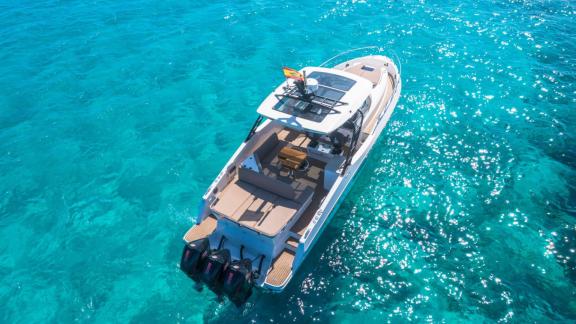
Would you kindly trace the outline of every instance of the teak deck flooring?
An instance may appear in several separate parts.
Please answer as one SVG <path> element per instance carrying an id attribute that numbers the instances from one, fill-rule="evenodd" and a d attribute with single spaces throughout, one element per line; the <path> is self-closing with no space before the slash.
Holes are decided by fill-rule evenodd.
<path id="1" fill-rule="evenodd" d="M 217 219 L 212 215 L 207 216 L 201 223 L 196 225 L 189 229 L 187 233 L 185 234 L 184 239 L 186 242 L 190 242 L 207 237 L 215 230 L 217 223 Z"/>
<path id="2" fill-rule="evenodd" d="M 294 252 L 284 249 L 280 254 L 274 261 L 269 272 L 265 280 L 266 283 L 275 286 L 281 286 L 289 276 L 292 270 L 292 266 L 295 256 Z"/>

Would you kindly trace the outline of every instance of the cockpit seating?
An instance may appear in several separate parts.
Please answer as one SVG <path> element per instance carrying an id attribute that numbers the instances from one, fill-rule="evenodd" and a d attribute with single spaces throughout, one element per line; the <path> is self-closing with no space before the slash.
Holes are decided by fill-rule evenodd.
<path id="1" fill-rule="evenodd" d="M 314 190 L 307 186 L 301 189 L 296 190 L 289 184 L 245 168 L 238 168 L 238 177 L 223 190 L 218 197 L 211 205 L 212 211 L 219 215 L 223 216 L 268 236 L 275 236 L 287 225 L 296 221 L 308 206 L 313 198 Z"/>

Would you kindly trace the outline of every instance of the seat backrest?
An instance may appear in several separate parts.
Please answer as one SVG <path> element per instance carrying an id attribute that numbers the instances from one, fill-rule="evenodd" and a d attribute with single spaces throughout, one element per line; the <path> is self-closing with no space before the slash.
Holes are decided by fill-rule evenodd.
<path id="1" fill-rule="evenodd" d="M 238 176 L 239 180 L 245 182 L 272 193 L 287 199 L 294 200 L 296 195 L 294 189 L 288 184 L 278 180 L 269 177 L 261 173 L 256 172 L 249 169 L 240 167 L 238 170 Z"/>
<path id="2" fill-rule="evenodd" d="M 305 189 L 295 194 L 295 201 L 301 204 L 303 204 L 310 199 L 311 199 L 315 192 L 312 188 L 307 186 Z"/>
<path id="3" fill-rule="evenodd" d="M 268 154 L 274 149 L 279 142 L 278 138 L 276 133 L 274 133 L 266 139 L 254 153 L 261 161 L 265 159 Z"/>

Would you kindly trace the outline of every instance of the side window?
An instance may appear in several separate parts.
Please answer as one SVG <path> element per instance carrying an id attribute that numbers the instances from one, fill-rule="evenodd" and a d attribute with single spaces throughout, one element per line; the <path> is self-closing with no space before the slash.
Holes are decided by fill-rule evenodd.
<path id="1" fill-rule="evenodd" d="M 368 111 L 371 105 L 371 97 L 369 96 L 365 101 L 364 103 L 360 109 L 360 111 L 364 114 Z"/>

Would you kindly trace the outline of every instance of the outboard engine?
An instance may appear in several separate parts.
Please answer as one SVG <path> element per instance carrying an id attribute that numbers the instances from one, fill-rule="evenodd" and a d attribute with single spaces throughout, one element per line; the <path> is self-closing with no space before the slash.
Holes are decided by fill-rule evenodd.
<path id="1" fill-rule="evenodd" d="M 222 290 L 227 294 L 230 300 L 238 306 L 242 304 L 250 297 L 254 283 L 254 279 L 252 271 L 252 263 L 250 259 L 244 259 L 232 262 L 224 274 L 224 278 L 222 286 Z"/>
<path id="2" fill-rule="evenodd" d="M 204 263 L 200 277 L 204 283 L 211 287 L 215 287 L 218 283 L 219 280 L 227 269 L 230 263 L 230 254 L 229 250 L 225 249 L 219 250 L 212 250 L 209 254 Z"/>
<path id="3" fill-rule="evenodd" d="M 206 238 L 198 240 L 186 244 L 183 250 L 182 256 L 180 264 L 180 269 L 192 278 L 197 280 L 196 278 L 202 268 L 203 261 L 207 257 L 209 249 L 209 240 Z"/>

